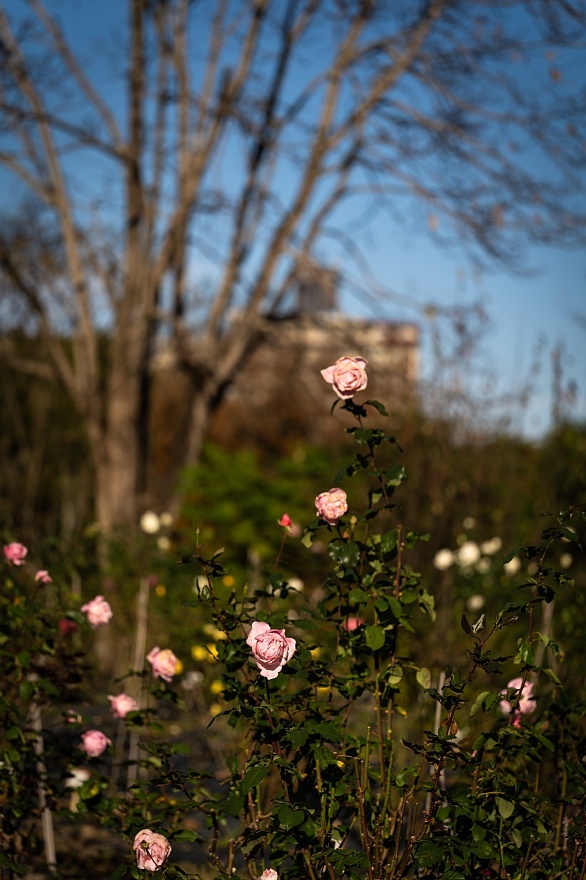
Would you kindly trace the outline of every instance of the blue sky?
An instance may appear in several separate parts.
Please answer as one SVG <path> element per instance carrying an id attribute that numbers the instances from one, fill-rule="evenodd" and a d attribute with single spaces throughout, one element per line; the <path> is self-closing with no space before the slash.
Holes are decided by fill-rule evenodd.
<path id="1" fill-rule="evenodd" d="M 586 326 L 580 326 L 574 316 L 583 314 L 586 325 L 586 255 L 582 252 L 532 246 L 525 250 L 525 260 L 532 273 L 523 277 L 496 267 L 479 277 L 462 251 L 435 246 L 427 228 L 418 228 L 414 219 L 401 228 L 381 213 L 363 235 L 363 249 L 375 277 L 396 295 L 371 307 L 347 294 L 341 300 L 347 312 L 399 320 L 416 320 L 422 328 L 422 369 L 424 380 L 432 377 L 437 367 L 430 349 L 429 322 L 405 303 L 410 299 L 416 304 L 435 302 L 445 305 L 462 306 L 481 301 L 490 317 L 470 362 L 462 365 L 461 377 L 468 388 L 476 390 L 480 412 L 484 396 L 517 392 L 531 379 L 532 389 L 526 408 L 511 406 L 507 413 L 511 429 L 528 437 L 539 437 L 549 428 L 552 409 L 551 353 L 556 346 L 563 346 L 563 382 L 575 381 L 577 394 L 567 414 L 586 423 Z M 75 47 L 99 79 L 101 88 L 115 105 L 121 101 L 109 69 L 111 42 L 117 38 L 113 24 L 126 14 L 126 3 L 89 0 L 52 0 L 48 7 L 58 12 Z M 23 8 L 21 1 L 9 0 L 4 4 L 9 13 Z M 577 76 L 573 63 L 568 68 L 570 76 Z M 532 373 L 535 362 L 541 367 L 538 373 Z M 356 275 L 357 269 L 352 266 L 349 273 Z"/>

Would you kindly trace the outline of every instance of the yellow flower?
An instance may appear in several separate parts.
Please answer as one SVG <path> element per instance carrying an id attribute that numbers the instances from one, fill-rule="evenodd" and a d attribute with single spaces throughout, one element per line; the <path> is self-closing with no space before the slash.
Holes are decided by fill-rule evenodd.
<path id="1" fill-rule="evenodd" d="M 235 582 L 235 578 L 231 575 L 225 575 L 222 580 L 223 585 L 229 588 L 234 586 L 236 581 Z"/>
<path id="2" fill-rule="evenodd" d="M 214 703 L 210 706 L 209 710 L 210 714 L 215 717 L 217 715 L 221 712 L 223 711 L 222 707 L 219 703 Z"/>
<path id="3" fill-rule="evenodd" d="M 215 643 L 208 643 L 206 646 L 208 652 L 206 655 L 206 660 L 209 662 L 215 662 L 218 657 L 218 651 Z"/>
<path id="4" fill-rule="evenodd" d="M 179 659 L 177 659 L 175 674 L 181 674 L 184 668 L 184 666 L 183 662 Z"/>
<path id="5" fill-rule="evenodd" d="M 223 692 L 224 688 L 224 683 L 220 680 L 215 680 L 211 682 L 209 687 L 210 691 L 213 695 L 217 695 Z"/>
<path id="6" fill-rule="evenodd" d="M 167 590 L 166 587 L 162 584 L 157 584 L 155 588 L 155 593 L 158 597 L 162 597 L 166 595 Z"/>
<path id="7" fill-rule="evenodd" d="M 223 631 L 219 630 L 214 624 L 208 623 L 203 626 L 203 631 L 217 641 L 219 639 L 225 639 L 226 635 Z"/>
<path id="8" fill-rule="evenodd" d="M 191 648 L 191 655 L 193 659 L 200 662 L 206 659 L 207 655 L 207 651 L 203 646 L 199 645 L 193 645 Z"/>

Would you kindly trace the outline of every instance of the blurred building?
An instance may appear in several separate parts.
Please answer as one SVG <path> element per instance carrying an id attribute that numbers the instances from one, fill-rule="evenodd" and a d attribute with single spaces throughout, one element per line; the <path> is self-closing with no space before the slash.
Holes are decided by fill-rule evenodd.
<path id="1" fill-rule="evenodd" d="M 319 275 L 300 276 L 294 309 L 279 317 L 266 319 L 261 330 L 261 341 L 241 369 L 214 417 L 212 432 L 214 439 L 229 439 L 233 442 L 253 441 L 253 435 L 261 428 L 266 432 L 270 428 L 284 439 L 304 438 L 312 442 L 328 442 L 333 432 L 340 434 L 339 424 L 330 418 L 330 408 L 335 396 L 331 386 L 322 379 L 320 370 L 332 364 L 341 356 L 363 356 L 368 362 L 369 387 L 357 399 L 378 398 L 390 412 L 399 413 L 416 402 L 420 357 L 420 330 L 416 324 L 352 317 L 340 312 L 337 307 L 338 274 L 332 270 L 322 270 Z"/>

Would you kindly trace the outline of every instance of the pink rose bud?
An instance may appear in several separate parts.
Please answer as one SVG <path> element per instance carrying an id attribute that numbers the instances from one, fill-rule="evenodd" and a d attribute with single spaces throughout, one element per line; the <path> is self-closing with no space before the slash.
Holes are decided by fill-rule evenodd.
<path id="1" fill-rule="evenodd" d="M 111 704 L 111 709 L 114 717 L 122 719 L 131 711 L 138 711 L 139 707 L 137 703 L 133 698 L 126 694 L 124 693 L 117 696 L 107 696 Z"/>
<path id="2" fill-rule="evenodd" d="M 149 829 L 143 829 L 136 834 L 133 845 L 133 849 L 136 855 L 138 869 L 153 871 L 157 871 L 167 860 L 171 852 L 171 846 L 168 841 L 163 835 L 156 833 Z"/>
<path id="3" fill-rule="evenodd" d="M 273 869 L 270 868 L 263 871 L 261 875 L 260 880 L 278 880 L 278 873 Z"/>
<path id="4" fill-rule="evenodd" d="M 52 582 L 52 579 L 49 574 L 47 570 L 38 570 L 34 577 L 34 580 L 39 583 L 47 584 Z"/>
<path id="5" fill-rule="evenodd" d="M 93 729 L 86 732 L 82 735 L 82 747 L 83 749 L 89 757 L 97 757 L 102 754 L 111 743 L 111 740 L 100 731 L 95 729 Z"/>
<path id="6" fill-rule="evenodd" d="M 336 394 L 342 399 L 352 398 L 358 392 L 364 390 L 367 386 L 368 378 L 365 369 L 367 362 L 363 357 L 340 357 L 333 366 L 321 370 L 321 374 L 325 381 L 331 384 Z"/>
<path id="7" fill-rule="evenodd" d="M 89 624 L 95 629 L 107 624 L 112 616 L 112 611 L 109 604 L 102 595 L 97 595 L 95 598 L 81 607 L 81 611 L 86 614 Z"/>
<path id="8" fill-rule="evenodd" d="M 292 524 L 292 520 L 288 514 L 289 513 L 284 513 L 278 522 L 278 523 L 281 527 L 286 528 L 290 527 Z"/>
<path id="9" fill-rule="evenodd" d="M 18 566 L 22 565 L 29 549 L 17 542 L 12 542 L 3 547 L 4 556 L 6 561 L 15 565 Z"/>
<path id="10" fill-rule="evenodd" d="M 333 488 L 317 496 L 315 500 L 315 505 L 318 513 L 325 521 L 331 525 L 335 525 L 339 519 L 348 510 L 347 497 L 345 491 L 339 488 Z"/>
<path id="11" fill-rule="evenodd" d="M 342 626 L 346 631 L 351 632 L 355 630 L 359 627 L 364 624 L 364 620 L 360 617 L 350 616 L 343 622 Z"/>
<path id="12" fill-rule="evenodd" d="M 511 716 L 510 723 L 517 728 L 521 726 L 521 715 L 530 714 L 534 711 L 536 707 L 535 703 L 536 699 L 533 695 L 533 683 L 526 681 L 519 697 L 518 702 Z M 507 689 L 501 692 L 502 698 L 499 705 L 503 714 L 510 714 L 517 695 L 513 695 L 512 703 L 507 697 L 508 690 L 513 689 L 517 691 L 521 689 L 523 681 L 522 677 L 518 677 L 509 681 L 507 685 Z"/>
<path id="13" fill-rule="evenodd" d="M 160 678 L 165 681 L 170 682 L 177 671 L 179 663 L 178 659 L 174 653 L 169 649 L 162 650 L 157 646 L 151 650 L 146 659 L 151 663 L 153 674 L 155 678 Z"/>
<path id="14" fill-rule="evenodd" d="M 251 648 L 261 674 L 268 679 L 274 679 L 293 655 L 296 649 L 296 643 L 294 639 L 285 637 L 285 630 L 271 629 L 269 623 L 254 621 L 246 641 Z"/>

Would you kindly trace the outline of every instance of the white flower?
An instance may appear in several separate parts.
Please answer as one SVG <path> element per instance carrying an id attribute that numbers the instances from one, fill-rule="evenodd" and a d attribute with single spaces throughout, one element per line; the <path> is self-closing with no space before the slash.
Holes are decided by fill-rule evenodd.
<path id="1" fill-rule="evenodd" d="M 521 560 L 515 555 L 511 560 L 503 565 L 504 571 L 508 577 L 512 577 L 517 574 L 521 567 Z"/>
<path id="2" fill-rule="evenodd" d="M 563 553 L 560 557 L 559 562 L 560 568 L 565 569 L 569 568 L 572 565 L 573 559 L 572 555 L 569 553 Z"/>
<path id="3" fill-rule="evenodd" d="M 157 544 L 158 548 L 162 551 L 168 551 L 170 548 L 170 539 L 166 536 L 160 536 L 157 540 Z"/>
<path id="4" fill-rule="evenodd" d="M 457 552 L 457 561 L 460 566 L 465 567 L 470 567 L 476 565 L 480 558 L 480 549 L 476 542 L 470 541 L 466 541 L 459 549 Z"/>
<path id="5" fill-rule="evenodd" d="M 476 571 L 481 574 L 485 574 L 489 572 L 491 568 L 491 561 L 486 557 L 482 557 L 479 561 L 476 566 Z"/>
<path id="6" fill-rule="evenodd" d="M 65 782 L 66 788 L 75 789 L 80 788 L 90 777 L 90 772 L 84 768 L 69 768 L 68 773 L 68 777 Z"/>
<path id="7" fill-rule="evenodd" d="M 160 522 L 162 526 L 167 527 L 171 526 L 173 522 L 173 515 L 169 512 L 163 512 L 160 517 Z"/>
<path id="8" fill-rule="evenodd" d="M 476 524 L 476 522 L 475 518 L 471 516 L 467 516 L 463 521 L 462 525 L 465 529 L 469 530 L 474 528 Z"/>
<path id="9" fill-rule="evenodd" d="M 158 532 L 161 524 L 158 516 L 152 511 L 146 511 L 141 517 L 140 522 L 140 526 L 143 532 L 147 534 L 154 534 Z"/>
<path id="10" fill-rule="evenodd" d="M 435 568 L 441 571 L 446 570 L 454 563 L 454 554 L 449 548 L 445 548 L 438 551 L 435 555 L 433 561 Z"/>
<path id="11" fill-rule="evenodd" d="M 483 555 L 493 555 L 501 549 L 502 545 L 502 540 L 499 536 L 495 536 L 489 540 L 482 543 L 480 546 L 481 551 Z"/>
<path id="12" fill-rule="evenodd" d="M 472 594 L 468 599 L 466 603 L 467 608 L 472 612 L 476 612 L 483 608 L 485 604 L 485 597 L 480 594 Z"/>

